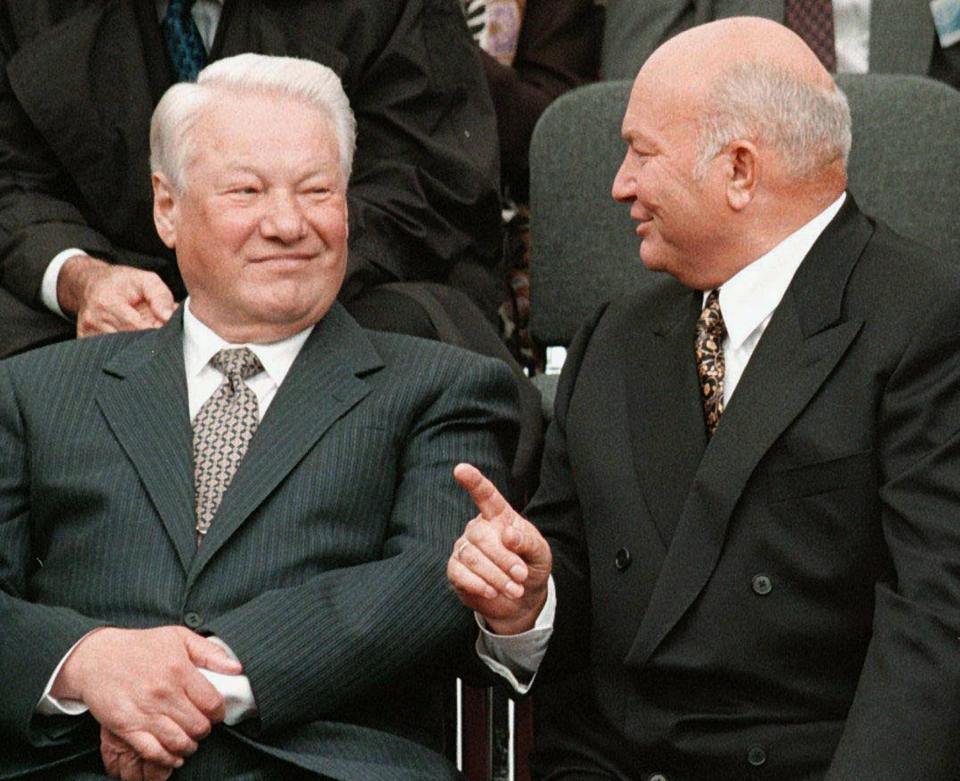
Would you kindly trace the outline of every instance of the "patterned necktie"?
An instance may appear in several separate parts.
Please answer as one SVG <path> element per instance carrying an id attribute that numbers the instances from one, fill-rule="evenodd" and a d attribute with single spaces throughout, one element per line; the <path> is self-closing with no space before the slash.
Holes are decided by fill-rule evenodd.
<path id="1" fill-rule="evenodd" d="M 697 321 L 695 345 L 697 368 L 703 399 L 704 418 L 708 435 L 712 435 L 717 427 L 723 408 L 724 357 L 721 344 L 727 332 L 719 305 L 718 290 L 714 289 L 707 297 L 705 307 Z"/>
<path id="2" fill-rule="evenodd" d="M 194 0 L 171 0 L 161 25 L 164 40 L 178 81 L 194 81 L 206 62 L 207 56 L 202 38 L 190 12 Z"/>
<path id="3" fill-rule="evenodd" d="M 259 424 L 259 407 L 257 397 L 243 380 L 264 370 L 257 356 L 247 347 L 230 349 L 221 349 L 209 362 L 225 375 L 223 382 L 199 410 L 193 424 L 193 439 L 198 546 L 202 540 Z"/>
<path id="4" fill-rule="evenodd" d="M 831 0 L 784 0 L 784 24 L 800 36 L 814 52 L 828 71 L 836 72 L 836 58 L 834 32 L 834 18 Z"/>

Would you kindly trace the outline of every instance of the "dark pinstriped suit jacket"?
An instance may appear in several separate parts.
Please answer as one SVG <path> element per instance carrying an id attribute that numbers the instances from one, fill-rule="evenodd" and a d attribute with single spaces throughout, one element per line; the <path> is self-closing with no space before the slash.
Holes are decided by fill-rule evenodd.
<path id="1" fill-rule="evenodd" d="M 269 409 L 199 551 L 195 545 L 190 426 L 182 356 L 181 316 L 158 331 L 116 335 L 53 346 L 0 364 L 0 741 L 0 777 L 97 748 L 81 728 L 57 737 L 50 720 L 30 718 L 44 686 L 59 660 L 83 633 L 105 622 L 132 628 L 184 623 L 224 639 L 245 665 L 260 715 L 236 733 L 263 750 L 337 779 L 447 778 L 456 775 L 449 763 L 430 749 L 433 683 L 448 673 L 472 619 L 448 589 L 444 575 L 445 558 L 471 511 L 469 499 L 451 479 L 457 461 L 471 460 L 503 484 L 516 433 L 511 373 L 501 363 L 423 339 L 363 331 L 337 304 L 310 336 Z"/>

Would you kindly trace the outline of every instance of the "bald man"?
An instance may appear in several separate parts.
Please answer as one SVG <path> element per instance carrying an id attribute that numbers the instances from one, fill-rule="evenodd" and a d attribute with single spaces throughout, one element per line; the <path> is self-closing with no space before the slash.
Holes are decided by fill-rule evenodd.
<path id="1" fill-rule="evenodd" d="M 735 18 L 692 29 L 658 48 L 637 75 L 621 129 L 628 150 L 613 184 L 613 197 L 629 205 L 646 267 L 667 273 L 651 288 L 604 306 L 587 322 L 569 351 L 545 454 L 540 488 L 522 519 L 475 468 L 462 464 L 455 473 L 480 509 L 452 550 L 447 574 L 462 600 L 481 617 L 480 654 L 522 692 L 536 675 L 534 776 L 552 779 L 855 781 L 913 778 L 935 781 L 960 779 L 960 279 L 956 263 L 908 241 L 861 213 L 844 186 L 851 123 L 845 99 L 809 49 L 783 26 L 757 18 Z"/>

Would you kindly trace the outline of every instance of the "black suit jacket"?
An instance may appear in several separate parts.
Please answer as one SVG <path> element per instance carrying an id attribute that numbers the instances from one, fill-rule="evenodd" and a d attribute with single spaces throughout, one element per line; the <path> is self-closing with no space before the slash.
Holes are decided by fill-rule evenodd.
<path id="1" fill-rule="evenodd" d="M 731 781 L 758 778 L 792 781 L 920 778 L 937 781 L 960 778 L 960 655 L 960 276 L 953 264 L 869 221 L 850 199 L 804 260 L 772 317 L 710 441 L 706 440 L 693 351 L 694 330 L 703 295 L 666 278 L 635 298 L 610 303 L 585 327 L 570 350 L 546 447 L 540 487 L 528 515 L 546 533 L 554 550 L 559 615 L 536 695 L 536 769 L 547 778 L 594 769 L 601 777 Z"/>
<path id="2" fill-rule="evenodd" d="M 472 620 L 446 585 L 444 569 L 449 550 L 471 512 L 469 497 L 453 482 L 452 469 L 460 459 L 477 460 L 502 483 L 516 435 L 512 377 L 502 363 L 434 342 L 363 330 L 337 305 L 312 332 L 266 414 L 199 550 L 194 535 L 193 467 L 179 314 L 164 329 L 60 344 L 0 363 L 0 746 L 0 778 L 97 749 L 89 721 L 32 718 L 35 705 L 58 661 L 87 630 L 106 623 L 132 628 L 179 624 L 222 638 L 243 662 L 260 714 L 234 731 L 257 748 L 335 779 L 448 778 L 456 771 L 434 750 L 437 685 L 451 687 L 455 655 Z"/>
<path id="3" fill-rule="evenodd" d="M 331 67 L 341 77 L 358 121 L 358 146 L 349 190 L 350 258 L 341 300 L 349 300 L 371 285 L 398 280 L 431 280 L 461 286 L 488 315 L 499 305 L 501 245 L 496 122 L 482 69 L 458 7 L 447 0 L 348 0 L 344 2 L 309 2 L 305 0 L 226 0 L 210 59 L 251 51 L 312 59 Z M 48 262 L 61 250 L 74 246 L 111 261 L 157 271 L 180 299 L 184 291 L 172 254 L 158 239 L 153 225 L 148 132 L 152 110 L 173 78 L 161 38 L 154 0 L 3 0 L 0 4 L 0 284 L 27 305 L 41 308 L 39 285 Z M 35 334 L 4 335 L 16 350 L 58 324 L 54 320 Z"/>
<path id="4" fill-rule="evenodd" d="M 536 122 L 550 103 L 566 91 L 596 79 L 598 73 L 604 8 L 593 0 L 526 0 L 514 60 L 506 66 L 482 49 L 481 58 L 496 110 L 501 159 L 501 182 L 515 202 L 529 202 L 529 145 Z"/>

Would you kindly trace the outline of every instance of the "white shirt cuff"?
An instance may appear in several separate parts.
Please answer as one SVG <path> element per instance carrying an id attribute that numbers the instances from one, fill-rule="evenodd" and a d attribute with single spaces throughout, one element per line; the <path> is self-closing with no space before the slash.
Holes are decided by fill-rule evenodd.
<path id="1" fill-rule="evenodd" d="M 250 683 L 248 677 L 242 674 L 234 675 L 221 674 L 201 667 L 199 671 L 214 687 L 225 700 L 225 716 L 224 723 L 231 726 L 257 715 L 258 711 Z M 218 637 L 212 636 L 205 638 L 222 648 L 233 660 L 239 661 L 227 644 Z"/>
<path id="2" fill-rule="evenodd" d="M 245 675 L 227 675 L 211 671 L 205 668 L 198 668 L 201 674 L 209 681 L 225 700 L 226 712 L 224 723 L 228 725 L 234 725 L 257 714 L 257 708 L 249 680 Z M 53 697 L 50 692 L 63 665 L 77 646 L 88 635 L 84 635 L 63 657 L 51 676 L 35 709 L 37 715 L 52 716 L 57 715 L 78 716 L 87 712 L 88 708 L 83 702 L 70 699 Z M 233 659 L 238 659 L 230 648 L 221 639 L 209 636 L 207 639 L 220 647 Z"/>
<path id="3" fill-rule="evenodd" d="M 88 710 L 87 706 L 81 701 L 64 698 L 60 699 L 53 697 L 50 693 L 62 667 L 78 645 L 90 634 L 98 630 L 94 629 L 84 635 L 74 644 L 62 658 L 50 677 L 35 710 L 36 714 L 45 716 L 62 715 L 75 716 L 85 714 Z"/>
<path id="4" fill-rule="evenodd" d="M 480 630 L 476 643 L 476 652 L 487 667 L 505 679 L 518 694 L 526 694 L 532 685 L 537 671 L 546 651 L 553 629 L 556 606 L 556 594 L 552 574 L 548 580 L 546 601 L 532 629 L 513 635 L 499 635 L 491 632 L 480 614 L 474 613 Z"/>
<path id="5" fill-rule="evenodd" d="M 70 248 L 60 252 L 51 260 L 46 269 L 41 284 L 41 299 L 44 305 L 51 311 L 66 319 L 70 319 L 62 310 L 59 304 L 57 289 L 59 274 L 64 264 L 73 257 L 88 254 L 80 248 Z"/>

